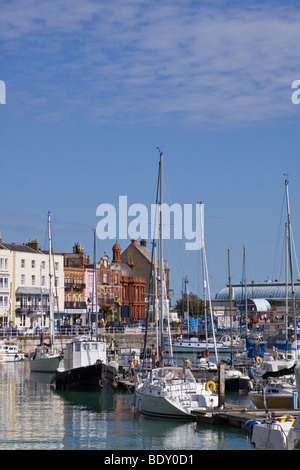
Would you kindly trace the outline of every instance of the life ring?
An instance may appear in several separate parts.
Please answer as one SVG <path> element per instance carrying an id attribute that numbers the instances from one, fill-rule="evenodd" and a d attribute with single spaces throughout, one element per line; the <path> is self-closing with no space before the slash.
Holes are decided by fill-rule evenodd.
<path id="1" fill-rule="evenodd" d="M 291 415 L 284 415 L 281 419 L 280 417 L 280 422 L 284 422 L 289 421 L 294 422 L 295 420 L 295 418 Z"/>
<path id="2" fill-rule="evenodd" d="M 207 382 L 206 385 L 206 390 L 207 392 L 210 388 L 211 385 L 212 387 L 212 389 L 215 393 L 216 389 L 216 383 L 213 381 L 211 380 Z"/>
<path id="3" fill-rule="evenodd" d="M 261 364 L 262 360 L 259 356 L 256 356 L 256 360 L 257 364 Z"/>
<path id="4" fill-rule="evenodd" d="M 183 378 L 183 374 L 181 370 L 177 370 L 174 375 L 175 378 Z"/>

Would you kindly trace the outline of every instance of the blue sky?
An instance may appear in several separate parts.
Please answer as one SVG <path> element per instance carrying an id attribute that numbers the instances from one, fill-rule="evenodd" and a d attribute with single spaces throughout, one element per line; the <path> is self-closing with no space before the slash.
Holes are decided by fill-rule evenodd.
<path id="1" fill-rule="evenodd" d="M 227 251 L 230 247 L 232 282 L 240 282 L 243 274 L 243 245 L 247 252 L 247 280 L 283 279 L 281 233 L 284 229 L 285 216 L 282 212 L 285 174 L 288 174 L 292 225 L 296 249 L 299 239 L 300 164 L 299 155 L 300 107 L 291 103 L 292 82 L 300 78 L 300 8 L 297 1 L 154 1 L 30 0 L 4 0 L 1 4 L 0 31 L 0 79 L 6 83 L 6 105 L 0 105 L 0 150 L 1 154 L 0 227 L 3 241 L 21 243 L 37 238 L 43 248 L 47 245 L 47 211 L 51 211 L 55 252 L 71 251 L 74 243 L 79 242 L 91 256 L 93 248 L 93 230 L 97 226 L 96 207 L 104 202 L 117 205 L 119 195 L 127 195 L 129 203 L 154 204 L 160 147 L 164 154 L 164 199 L 166 203 L 193 204 L 201 200 L 205 206 L 205 238 L 211 293 L 215 293 L 228 282 Z M 183 276 L 188 275 L 190 290 L 201 294 L 201 254 L 183 249 L 185 241 L 172 240 L 163 247 L 171 269 L 171 286 L 176 294 L 181 293 Z M 113 240 L 97 240 L 98 256 L 106 250 L 110 255 Z M 123 249 L 130 243 L 129 239 L 120 241 Z"/>

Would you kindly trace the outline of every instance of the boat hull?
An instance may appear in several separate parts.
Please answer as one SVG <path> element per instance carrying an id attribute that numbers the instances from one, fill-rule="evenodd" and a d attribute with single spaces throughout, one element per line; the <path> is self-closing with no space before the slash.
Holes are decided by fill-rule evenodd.
<path id="1" fill-rule="evenodd" d="M 228 391 L 235 391 L 242 392 L 249 389 L 249 378 L 238 377 L 236 378 L 229 378 L 225 379 L 225 390 Z"/>
<path id="2" fill-rule="evenodd" d="M 0 355 L 0 363 L 13 362 L 18 362 L 24 360 L 24 355 L 19 353 L 15 353 L 17 354 L 4 354 Z"/>
<path id="3" fill-rule="evenodd" d="M 268 409 L 293 409 L 293 396 L 288 394 L 286 395 L 276 396 L 266 396 L 265 401 L 266 401 L 266 405 Z M 264 409 L 265 408 L 264 404 L 264 400 L 262 394 L 249 393 L 249 397 L 256 408 L 260 409 Z"/>
<path id="4" fill-rule="evenodd" d="M 103 363 L 100 362 L 95 364 L 66 370 L 56 370 L 56 372 L 54 380 L 57 390 L 82 391 L 87 391 L 100 392 L 104 390 L 108 390 L 116 387 L 118 379 L 114 369 Z"/>
<path id="5" fill-rule="evenodd" d="M 144 415 L 155 417 L 179 419 L 195 419 L 195 416 L 192 415 L 190 411 L 185 409 L 181 407 L 175 406 L 175 404 L 170 402 L 166 397 L 152 396 L 145 394 L 135 391 L 135 409 L 140 413 Z"/>
<path id="6" fill-rule="evenodd" d="M 42 372 L 49 373 L 56 372 L 57 368 L 58 368 L 60 360 L 61 360 L 61 355 L 57 355 L 57 356 L 46 358 L 40 358 L 32 359 L 29 361 L 30 365 L 30 370 L 33 372 Z"/>

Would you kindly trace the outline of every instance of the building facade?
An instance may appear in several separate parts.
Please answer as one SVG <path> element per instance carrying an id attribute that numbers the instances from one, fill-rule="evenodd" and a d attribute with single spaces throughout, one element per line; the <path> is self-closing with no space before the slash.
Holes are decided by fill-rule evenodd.
<path id="1" fill-rule="evenodd" d="M 39 249 L 37 240 L 31 241 L 27 244 L 20 245 L 12 243 L 0 243 L 0 255 L 2 266 L 8 269 L 8 277 L 2 276 L 5 288 L 9 283 L 9 307 L 6 316 L 2 317 L 3 324 L 7 326 L 16 326 L 17 328 L 34 327 L 49 327 L 49 297 L 50 291 L 49 264 L 50 262 L 49 255 L 43 252 Z M 64 286 L 63 259 L 61 256 L 55 255 L 51 258 L 52 264 L 52 271 L 53 275 L 52 292 L 54 299 L 54 313 L 62 311 L 64 306 L 63 299 Z M 8 304 L 6 298 L 4 303 Z"/>

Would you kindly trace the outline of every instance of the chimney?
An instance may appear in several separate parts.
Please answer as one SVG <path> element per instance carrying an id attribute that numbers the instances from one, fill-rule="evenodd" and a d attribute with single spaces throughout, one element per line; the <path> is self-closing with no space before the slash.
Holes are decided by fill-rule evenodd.
<path id="1" fill-rule="evenodd" d="M 128 261 L 127 265 L 128 263 L 128 265 L 132 270 L 134 273 L 134 263 L 131 259 L 131 261 Z"/>
<path id="2" fill-rule="evenodd" d="M 147 243 L 146 239 L 141 239 L 140 243 L 140 247 L 141 246 L 146 248 Z"/>
<path id="3" fill-rule="evenodd" d="M 131 239 L 131 243 L 136 246 L 137 244 L 137 240 L 135 239 Z"/>
<path id="4" fill-rule="evenodd" d="M 27 246 L 28 246 L 36 251 L 38 251 L 39 247 L 38 246 L 38 241 L 37 239 L 33 241 L 30 238 L 29 241 L 27 244 Z"/>

